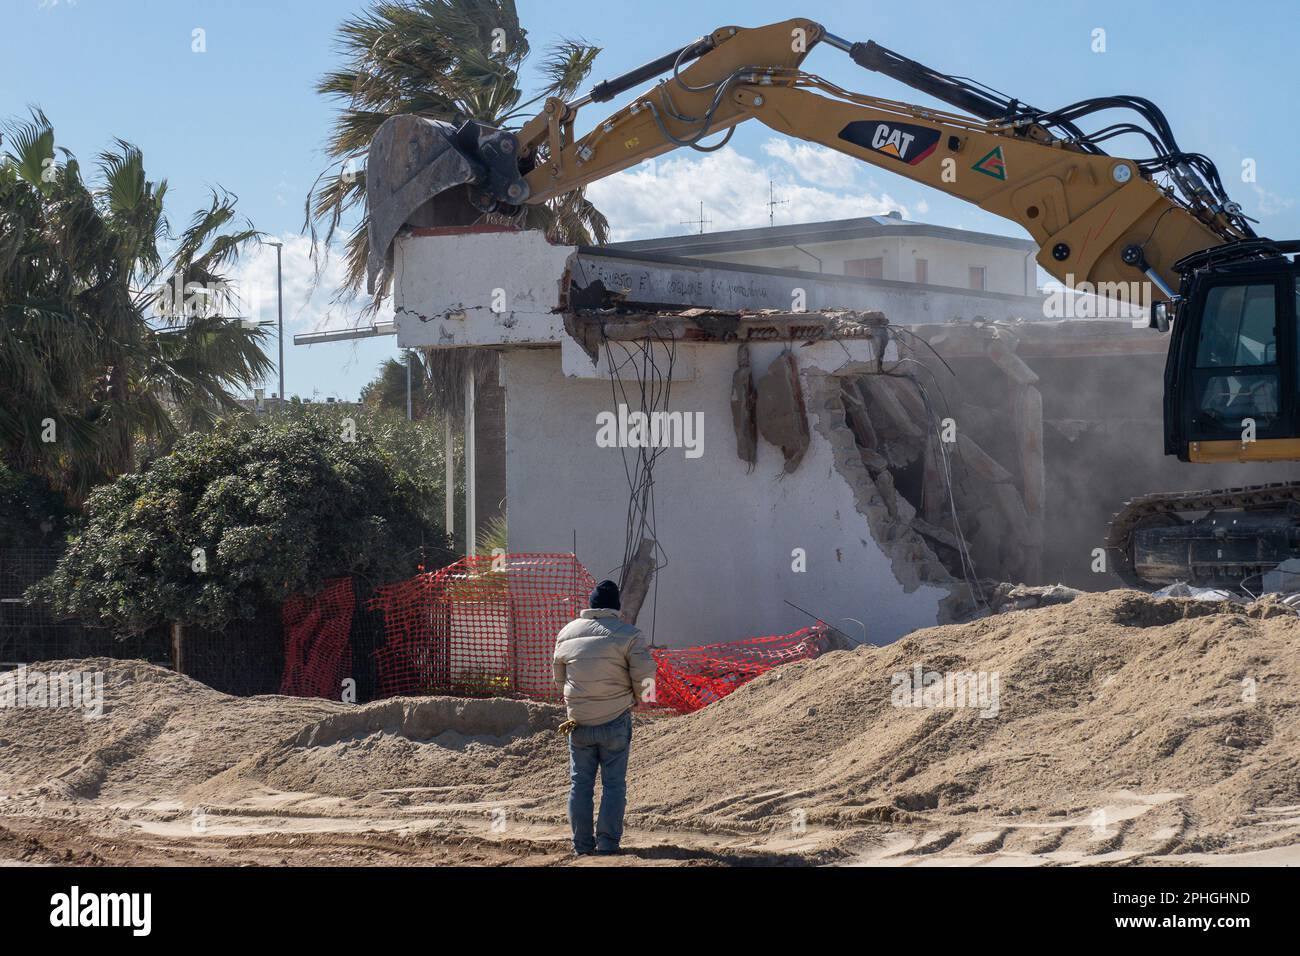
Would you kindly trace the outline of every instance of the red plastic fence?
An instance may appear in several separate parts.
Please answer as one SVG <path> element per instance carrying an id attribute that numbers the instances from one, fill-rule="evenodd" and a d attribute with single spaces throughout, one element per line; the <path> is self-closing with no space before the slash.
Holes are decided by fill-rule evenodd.
<path id="1" fill-rule="evenodd" d="M 733 642 L 678 649 L 657 649 L 651 652 L 657 663 L 656 686 L 656 704 L 683 713 L 695 711 L 727 695 L 743 684 L 781 664 L 816 658 L 827 648 L 827 629 L 820 624 L 787 635 L 760 637 Z"/>
<path id="2" fill-rule="evenodd" d="M 376 652 L 378 695 L 417 694 L 446 694 L 472 696 L 519 695 L 542 700 L 555 700 L 558 696 L 552 681 L 552 657 L 556 634 L 585 607 L 596 582 L 572 554 L 509 554 L 492 557 L 469 556 L 442 570 L 378 589 L 370 605 L 383 614 L 385 642 Z"/>
<path id="3" fill-rule="evenodd" d="M 329 580 L 323 591 L 312 597 L 295 596 L 285 601 L 281 609 L 285 643 L 285 661 L 280 692 L 285 695 L 339 699 L 342 691 L 342 681 L 351 676 L 353 660 L 349 638 L 355 605 L 353 582 L 349 577 Z"/>
<path id="4" fill-rule="evenodd" d="M 403 695 L 516 696 L 549 701 L 560 699 L 551 679 L 555 635 L 585 607 L 595 581 L 572 554 L 511 554 L 494 557 L 467 557 L 444 569 L 378 588 L 368 606 L 382 616 L 383 643 L 375 650 L 376 697 Z M 656 649 L 656 705 L 684 713 L 698 710 L 780 664 L 817 657 L 828 647 L 826 627 L 819 624 L 793 633 L 679 649 Z M 357 604 L 352 580 L 332 579 L 318 596 L 286 600 L 282 610 L 285 638 L 285 669 L 280 693 L 338 699 L 342 680 L 352 675 L 353 660 L 349 637 Z"/>

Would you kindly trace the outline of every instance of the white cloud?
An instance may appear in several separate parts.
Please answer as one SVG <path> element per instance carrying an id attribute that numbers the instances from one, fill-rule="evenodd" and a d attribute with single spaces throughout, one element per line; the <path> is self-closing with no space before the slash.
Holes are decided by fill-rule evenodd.
<path id="1" fill-rule="evenodd" d="M 847 155 L 816 144 L 795 142 L 785 139 L 772 139 L 763 144 L 762 149 L 765 154 L 784 163 L 792 169 L 796 176 L 812 184 L 835 188 L 852 184 L 863 167 L 861 162 Z"/>
<path id="2" fill-rule="evenodd" d="M 775 138 L 762 148 L 778 161 L 769 167 L 728 147 L 699 157 L 687 154 L 654 160 L 589 185 L 588 196 L 608 217 L 614 241 L 687 233 L 700 227 L 683 223 L 699 219 L 702 201 L 707 231 L 754 227 L 768 224 L 769 181 L 775 181 L 778 199 L 789 201 L 776 209 L 777 224 L 859 217 L 906 210 L 887 194 L 871 195 L 838 175 L 839 157 L 831 151 L 799 146 L 786 150 Z M 826 187 L 832 182 L 850 186 L 844 191 Z"/>
<path id="3" fill-rule="evenodd" d="M 343 251 L 339 248 L 332 249 L 328 260 L 321 263 L 319 277 L 316 272 L 317 264 L 311 257 L 311 242 L 309 237 L 293 233 L 284 233 L 266 238 L 282 242 L 282 280 L 285 327 L 297 331 L 317 331 L 324 328 L 344 328 L 371 323 L 369 316 L 363 321 L 359 317 L 368 300 L 363 295 L 350 302 L 337 303 L 332 300 L 343 284 L 344 270 Z M 276 279 L 276 248 L 266 243 L 247 247 L 245 253 L 230 271 L 229 278 L 240 296 L 242 315 L 260 320 L 277 318 Z M 377 318 L 380 322 L 392 318 L 391 307 L 386 307 Z"/>
<path id="4" fill-rule="evenodd" d="M 1260 215 L 1276 215 L 1292 208 L 1295 204 L 1293 200 L 1265 189 L 1256 184 L 1251 184 L 1251 188 L 1257 195 L 1257 208 Z"/>

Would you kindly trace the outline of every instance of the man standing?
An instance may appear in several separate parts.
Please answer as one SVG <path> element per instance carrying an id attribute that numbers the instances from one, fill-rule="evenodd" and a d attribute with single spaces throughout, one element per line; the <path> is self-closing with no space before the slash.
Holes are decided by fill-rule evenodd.
<path id="1" fill-rule="evenodd" d="M 637 628 L 620 620 L 620 590 L 613 581 L 605 580 L 590 594 L 590 607 L 581 611 L 579 618 L 566 625 L 557 637 L 553 660 L 554 682 L 564 695 L 568 717 L 571 785 L 568 808 L 576 855 L 619 853 L 626 802 L 626 775 L 632 731 L 632 707 L 640 700 L 652 701 L 656 666 Z M 598 820 L 593 837 L 593 803 L 596 772 L 599 766 L 602 790 Z"/>

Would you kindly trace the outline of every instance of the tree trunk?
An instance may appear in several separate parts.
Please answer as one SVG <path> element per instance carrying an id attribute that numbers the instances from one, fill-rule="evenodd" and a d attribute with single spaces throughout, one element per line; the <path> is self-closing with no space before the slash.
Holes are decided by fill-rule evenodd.
<path id="1" fill-rule="evenodd" d="M 179 674 L 185 675 L 184 641 L 184 625 L 174 622 L 171 627 L 171 649 L 173 669 Z"/>

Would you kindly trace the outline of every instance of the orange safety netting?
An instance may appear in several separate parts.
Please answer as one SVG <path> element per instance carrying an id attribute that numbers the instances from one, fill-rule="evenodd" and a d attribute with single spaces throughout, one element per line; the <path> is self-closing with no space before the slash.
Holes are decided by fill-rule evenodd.
<path id="1" fill-rule="evenodd" d="M 542 700 L 558 699 L 552 679 L 552 658 L 556 634 L 585 608 L 595 581 L 573 554 L 507 554 L 467 557 L 443 569 L 378 589 L 370 605 L 383 615 L 384 644 L 376 650 L 377 696 L 436 694 L 479 696 L 519 695 Z"/>
<path id="2" fill-rule="evenodd" d="M 819 624 L 787 635 L 760 637 L 740 641 L 678 649 L 657 649 L 652 652 L 657 664 L 655 703 L 683 713 L 695 711 L 727 695 L 743 684 L 781 664 L 815 658 L 827 649 L 827 628 Z"/>
<path id="3" fill-rule="evenodd" d="M 352 578 L 339 578 L 328 581 L 320 593 L 311 597 L 295 596 L 284 601 L 281 611 L 285 643 L 285 660 L 280 693 L 287 695 L 336 699 L 340 698 L 342 681 L 351 676 L 353 659 L 349 637 L 352 625 L 355 602 Z"/>
<path id="4" fill-rule="evenodd" d="M 519 696 L 548 701 L 560 699 L 552 680 L 552 658 L 556 636 L 586 605 L 595 581 L 572 554 L 513 554 L 490 557 L 467 557 L 441 570 L 377 588 L 367 606 L 382 618 L 382 635 L 373 654 L 375 666 L 374 696 L 414 695 Z M 828 648 L 827 628 L 822 623 L 788 634 L 685 648 L 651 650 L 657 666 L 654 706 L 687 713 L 700 709 L 780 664 L 815 658 Z M 353 654 L 350 637 L 358 607 L 352 579 L 331 579 L 319 595 L 287 599 L 282 608 L 286 658 L 281 694 L 338 698 L 342 681 L 353 674 Z"/>

